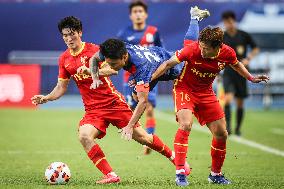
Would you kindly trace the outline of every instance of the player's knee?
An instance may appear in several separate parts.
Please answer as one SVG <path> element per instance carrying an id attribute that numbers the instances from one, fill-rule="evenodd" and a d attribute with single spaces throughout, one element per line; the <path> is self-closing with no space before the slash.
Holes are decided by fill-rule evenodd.
<path id="1" fill-rule="evenodd" d="M 85 146 L 91 142 L 93 141 L 91 140 L 93 140 L 91 136 L 90 136 L 86 133 L 79 133 L 79 140 L 82 145 Z"/>
<path id="2" fill-rule="evenodd" d="M 214 134 L 216 138 L 226 140 L 228 136 L 228 134 L 227 130 L 225 130 L 217 132 Z"/>
<path id="3" fill-rule="evenodd" d="M 191 131 L 192 123 L 191 121 L 180 121 L 179 124 L 181 129 L 187 131 Z"/>

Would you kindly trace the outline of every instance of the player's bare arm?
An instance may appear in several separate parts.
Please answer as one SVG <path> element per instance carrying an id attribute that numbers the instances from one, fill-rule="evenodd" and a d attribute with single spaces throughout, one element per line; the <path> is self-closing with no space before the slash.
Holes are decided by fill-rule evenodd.
<path id="1" fill-rule="evenodd" d="M 166 71 L 178 64 L 179 64 L 179 60 L 178 62 L 177 59 L 175 55 L 173 56 L 168 60 L 161 64 L 158 68 L 152 75 L 151 81 L 152 81 L 158 78 L 164 74 L 165 74 Z"/>
<path id="2" fill-rule="evenodd" d="M 45 96 L 46 95 L 34 95 L 31 99 L 33 104 L 37 105 L 39 104 L 43 104 L 49 101 L 57 100 L 58 99 L 62 96 L 64 95 L 64 94 L 67 90 L 68 85 L 69 81 L 69 79 L 65 79 L 67 80 L 58 80 L 58 82 L 55 88 L 49 94 Z"/>
<path id="3" fill-rule="evenodd" d="M 122 138 L 126 140 L 131 140 L 132 138 L 133 129 L 136 124 L 139 120 L 144 112 L 146 108 L 148 100 L 148 92 L 144 91 L 146 92 L 137 92 L 138 103 L 129 122 L 127 126 L 122 129 Z"/>
<path id="4" fill-rule="evenodd" d="M 100 81 L 99 76 L 99 69 L 98 62 L 103 61 L 100 59 L 99 52 L 98 52 L 93 56 L 91 57 L 90 62 L 90 70 L 93 81 L 93 82 L 90 88 L 93 89 L 94 89 L 98 88 L 101 83 L 102 85 L 102 81 Z"/>
<path id="5" fill-rule="evenodd" d="M 241 62 L 242 62 L 244 66 L 248 66 L 248 65 L 253 58 L 259 53 L 260 49 L 258 47 L 254 47 L 256 48 L 253 48 L 249 54 L 248 54 L 246 58 L 242 59 Z"/>
<path id="6" fill-rule="evenodd" d="M 230 66 L 242 76 L 250 81 L 254 83 L 258 83 L 262 81 L 267 82 L 269 79 L 270 78 L 266 75 L 262 75 L 252 76 L 245 67 L 242 63 L 238 62 L 237 64 Z"/>
<path id="7" fill-rule="evenodd" d="M 102 67 L 101 68 L 100 70 L 99 68 L 99 76 L 105 76 L 105 77 L 113 75 L 117 75 L 118 73 L 118 71 L 116 71 L 110 68 L 110 67 L 107 63 L 103 63 Z M 77 73 L 80 74 L 92 75 L 91 74 L 90 68 L 89 68 L 84 65 L 82 66 L 77 69 Z"/>

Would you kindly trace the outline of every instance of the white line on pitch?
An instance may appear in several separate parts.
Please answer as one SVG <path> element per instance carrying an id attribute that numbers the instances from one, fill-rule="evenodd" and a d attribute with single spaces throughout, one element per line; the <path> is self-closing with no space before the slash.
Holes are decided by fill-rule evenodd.
<path id="1" fill-rule="evenodd" d="M 269 131 L 271 131 L 271 133 L 279 135 L 284 135 L 284 129 L 277 128 L 273 128 Z"/>
<path id="2" fill-rule="evenodd" d="M 229 140 L 254 148 L 261 150 L 265 152 L 280 156 L 284 157 L 284 151 L 272 148 L 268 146 L 263 145 L 250 140 L 245 139 L 240 137 L 235 136 L 231 136 L 230 135 Z M 160 119 L 165 120 L 169 122 L 176 123 L 175 121 L 175 117 L 172 115 L 168 113 L 160 112 L 162 111 L 157 111 L 156 116 Z M 205 127 L 201 127 L 194 124 L 192 128 L 192 129 L 205 133 L 210 134 L 210 131 Z"/>

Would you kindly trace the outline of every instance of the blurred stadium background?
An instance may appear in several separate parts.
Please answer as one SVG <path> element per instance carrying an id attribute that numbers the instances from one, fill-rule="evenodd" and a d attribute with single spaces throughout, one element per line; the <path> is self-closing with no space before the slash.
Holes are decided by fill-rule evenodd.
<path id="1" fill-rule="evenodd" d="M 70 115 L 76 114 L 78 118 L 69 124 L 73 125 L 73 132 L 83 112 L 82 102 L 74 82 L 70 83 L 67 94 L 58 101 L 42 105 L 39 109 L 47 109 L 50 113 L 42 110 L 27 121 L 25 115 L 29 116 L 30 110 L 23 109 L 32 107 L 29 98 L 36 93 L 46 94 L 51 91 L 56 84 L 58 71 L 57 62 L 59 54 L 64 51 L 66 47 L 57 28 L 57 21 L 66 16 L 72 15 L 81 19 L 83 23 L 83 41 L 92 42 L 98 44 L 110 37 L 114 37 L 120 29 L 130 24 L 128 17 L 128 4 L 131 0 L 4 0 L 0 0 L 0 24 L 1 28 L 0 35 L 0 133 L 2 144 L 0 145 L 1 163 L 0 169 L 6 170 L 5 163 L 10 157 L 4 154 L 11 144 L 3 141 L 9 140 L 15 132 L 16 125 L 33 125 L 35 129 L 38 123 L 32 123 L 33 119 L 38 121 L 38 116 L 43 118 L 45 114 L 55 116 L 60 111 L 52 108 L 69 109 L 68 113 L 75 111 Z M 226 10 L 232 10 L 236 13 L 240 28 L 250 33 L 262 50 L 250 64 L 250 69 L 253 74 L 264 73 L 269 75 L 271 79 L 267 84 L 249 85 L 250 96 L 246 101 L 246 107 L 250 110 L 243 121 L 256 126 L 248 129 L 244 123 L 244 137 L 271 147 L 277 155 L 268 156 L 266 163 L 278 158 L 277 163 L 280 179 L 274 181 L 280 185 L 272 185 L 267 187 L 283 188 L 284 177 L 283 173 L 284 141 L 284 65 L 284 0 L 201 0 L 197 1 L 175 0 L 152 0 L 147 2 L 149 6 L 149 17 L 147 23 L 157 26 L 163 39 L 165 46 L 168 50 L 175 50 L 181 48 L 184 35 L 189 23 L 189 7 L 195 5 L 210 10 L 211 16 L 200 23 L 201 29 L 208 25 L 221 25 L 221 13 Z M 173 112 L 173 104 L 171 94 L 172 83 L 168 82 L 159 83 L 158 111 Z M 266 118 L 264 128 L 274 124 L 277 129 L 270 135 L 263 131 L 259 133 L 257 125 L 263 122 Z M 118 90 L 122 91 L 122 72 L 111 78 Z M 9 184 L 9 180 L 2 179 L 7 176 L 1 170 L 0 183 Z M 166 141 L 170 144 L 174 135 L 172 133 Z M 247 155 L 246 149 L 238 147 L 244 152 L 243 156 Z M 48 128 L 50 119 L 44 123 Z M 168 120 L 160 116 L 159 120 Z M 20 108 L 19 110 L 10 109 L 15 107 Z M 14 116 L 20 119 L 15 121 Z M 57 124 L 56 121 L 49 124 Z M 15 142 L 20 144 L 22 140 Z M 139 181 L 133 182 L 139 185 Z M 62 120 L 58 124 L 63 124 Z M 54 140 L 59 139 L 54 136 Z M 76 140 L 76 136 L 72 140 Z"/>

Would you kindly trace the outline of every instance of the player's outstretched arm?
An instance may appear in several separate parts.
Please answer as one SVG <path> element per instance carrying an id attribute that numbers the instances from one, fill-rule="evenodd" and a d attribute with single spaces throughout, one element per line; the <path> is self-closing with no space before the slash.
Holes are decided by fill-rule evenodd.
<path id="1" fill-rule="evenodd" d="M 43 104 L 49 101 L 57 100 L 58 99 L 62 96 L 63 96 L 67 89 L 69 81 L 69 79 L 65 80 L 59 80 L 56 86 L 53 90 L 52 92 L 45 96 L 46 95 L 34 95 L 31 99 L 32 103 L 36 105 L 41 104 Z"/>
<path id="2" fill-rule="evenodd" d="M 237 64 L 230 66 L 242 76 L 250 81 L 254 83 L 258 83 L 262 81 L 267 82 L 269 79 L 270 78 L 266 75 L 262 75 L 252 76 L 245 67 L 242 63 L 238 62 Z"/>
<path id="3" fill-rule="evenodd" d="M 110 68 L 110 67 L 107 63 L 103 63 L 103 65 L 99 70 L 99 76 L 104 76 L 104 77 L 113 75 L 117 75 L 118 73 L 118 71 L 116 71 Z M 82 74 L 91 75 L 91 73 L 90 68 L 86 67 L 86 65 L 84 65 L 80 67 L 77 70 L 77 74 Z"/>
<path id="4" fill-rule="evenodd" d="M 152 75 L 151 81 L 158 79 L 159 77 L 166 73 L 166 71 L 178 64 L 179 64 L 179 60 L 178 62 L 177 59 L 175 55 L 173 56 L 168 60 L 162 63 L 158 68 Z"/>
<path id="5" fill-rule="evenodd" d="M 93 89 L 94 89 L 98 88 L 101 83 L 102 85 L 102 81 L 100 81 L 99 76 L 99 69 L 98 62 L 103 61 L 100 58 L 99 52 L 98 52 L 94 54 L 89 61 L 90 66 L 90 70 L 93 81 L 93 83 L 92 83 L 90 88 Z"/>
<path id="6" fill-rule="evenodd" d="M 121 134 L 123 139 L 127 140 L 131 140 L 132 138 L 133 129 L 136 124 L 137 123 L 144 112 L 146 108 L 148 100 L 148 92 L 144 91 L 146 92 L 137 92 L 138 103 L 136 107 L 130 120 L 129 121 L 128 125 L 122 129 L 122 133 Z"/>

